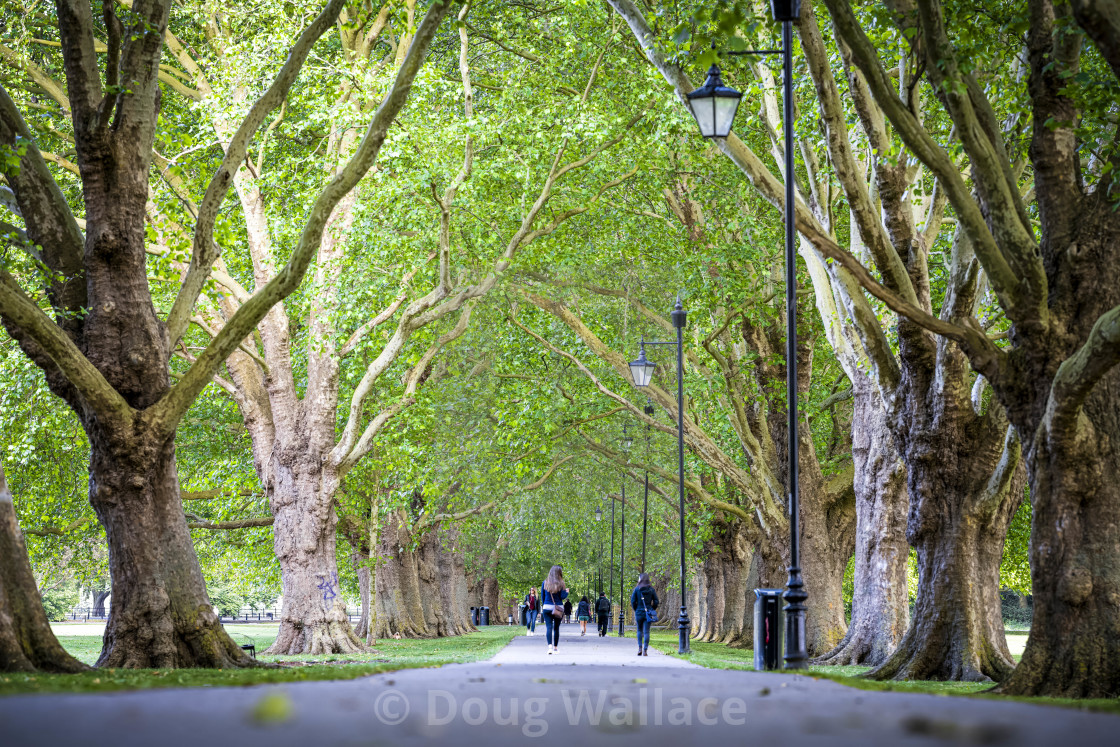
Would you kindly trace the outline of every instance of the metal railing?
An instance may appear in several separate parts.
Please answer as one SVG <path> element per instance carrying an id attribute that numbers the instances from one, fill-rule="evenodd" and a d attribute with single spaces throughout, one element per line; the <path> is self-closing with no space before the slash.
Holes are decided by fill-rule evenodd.
<path id="1" fill-rule="evenodd" d="M 277 607 L 269 610 L 257 610 L 249 608 L 243 608 L 235 616 L 225 615 L 219 615 L 220 621 L 224 623 L 268 623 L 280 621 L 280 611 Z M 94 608 L 76 608 L 65 616 L 66 621 L 107 621 L 108 614 L 94 615 Z M 359 621 L 361 617 L 361 611 L 357 608 L 347 608 L 347 615 L 351 623 Z"/>

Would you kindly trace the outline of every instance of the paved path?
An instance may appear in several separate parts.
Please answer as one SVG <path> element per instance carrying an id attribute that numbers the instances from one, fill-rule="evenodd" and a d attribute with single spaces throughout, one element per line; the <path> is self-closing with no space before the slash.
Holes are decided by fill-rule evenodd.
<path id="1" fill-rule="evenodd" d="M 947 744 L 1029 746 L 1116 744 L 1120 717 L 1010 702 L 899 693 L 866 692 L 810 677 L 703 669 L 658 653 L 638 659 L 634 639 L 579 637 L 577 626 L 565 626 L 559 654 L 547 656 L 543 636 L 517 638 L 491 661 L 391 673 L 352 681 L 299 683 L 242 688 L 162 690 L 100 695 L 0 697 L 0 745 L 112 745 L 116 747 L 167 745 L 367 746 L 372 745 L 518 745 L 553 742 L 590 747 L 601 745 L 713 745 L 927 746 Z M 291 715 L 277 724 L 261 721 L 262 703 Z"/>

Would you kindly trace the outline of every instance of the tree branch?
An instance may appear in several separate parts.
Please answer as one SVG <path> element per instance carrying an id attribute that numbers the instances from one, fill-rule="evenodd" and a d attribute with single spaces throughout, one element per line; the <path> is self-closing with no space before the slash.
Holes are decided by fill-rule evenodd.
<path id="1" fill-rule="evenodd" d="M 1100 316 L 1092 328 L 1086 341 L 1073 355 L 1063 361 L 1054 377 L 1047 406 L 1051 420 L 1058 426 L 1071 428 L 1075 426 L 1078 413 L 1092 389 L 1120 360 L 1120 306 L 1116 306 Z"/>
<path id="2" fill-rule="evenodd" d="M 876 100 L 908 148 L 942 181 L 950 201 L 967 230 L 996 292 L 1011 319 L 1034 318 L 1045 321 L 1046 309 L 1038 306 L 1039 288 L 1021 289 L 1019 280 L 990 230 L 983 214 L 947 153 L 937 144 L 895 92 L 887 74 L 880 64 L 876 49 L 857 21 L 848 0 L 826 0 L 836 31 L 852 51 L 853 60 L 863 73 Z"/>
<path id="3" fill-rule="evenodd" d="M 149 410 L 150 416 L 166 432 L 170 432 L 220 365 L 252 331 L 274 305 L 296 289 L 321 242 L 326 224 L 335 206 L 372 167 L 390 126 L 407 100 L 413 81 L 423 62 L 438 27 L 450 8 L 450 1 L 433 5 L 425 16 L 394 82 L 374 115 L 356 152 L 320 194 L 310 212 L 297 245 L 288 263 L 260 290 L 239 308 L 180 382 Z"/>
<path id="4" fill-rule="evenodd" d="M 290 88 L 294 84 L 305 61 L 319 37 L 332 27 L 346 0 L 329 0 L 327 6 L 304 31 L 294 45 L 287 59 L 269 87 L 254 104 L 227 145 L 223 161 L 213 176 L 198 210 L 189 269 L 167 319 L 168 330 L 172 349 L 188 327 L 192 310 L 203 288 L 217 254 L 218 246 L 213 240 L 214 225 L 222 203 L 233 181 L 234 173 L 245 160 L 251 139 L 270 113 L 283 103 Z M 321 231 L 315 243 L 321 243 Z"/>
<path id="5" fill-rule="evenodd" d="M 799 26 L 804 55 L 814 82 L 827 136 L 826 140 L 832 165 L 849 202 L 851 213 L 864 243 L 870 251 L 888 287 L 910 303 L 917 306 L 918 299 L 901 257 L 890 241 L 857 168 L 848 136 L 848 124 L 830 62 L 811 3 L 807 3 L 802 9 L 802 17 Z"/>
<path id="6" fill-rule="evenodd" d="M 1070 0 L 1074 17 L 1095 45 L 1115 76 L 1120 81 L 1120 13 L 1114 3 L 1107 0 Z"/>
<path id="7" fill-rule="evenodd" d="M 718 510 L 734 515 L 747 521 L 752 519 L 751 513 L 741 507 L 718 499 L 713 496 L 694 480 L 686 478 L 685 483 L 686 490 L 693 494 L 702 502 Z M 633 463 L 624 455 L 597 441 L 580 431 L 579 435 L 587 442 L 591 449 L 617 464 L 628 465 Z M 679 476 L 655 465 L 649 465 L 641 464 L 641 468 L 648 468 L 651 473 L 656 474 L 666 480 L 676 482 Z"/>
<path id="8" fill-rule="evenodd" d="M 0 143 L 12 147 L 18 145 L 26 148 L 19 167 L 6 175 L 25 225 L 28 238 L 41 248 L 44 262 L 56 278 L 51 281 L 48 291 L 60 323 L 72 337 L 77 338 L 81 328 L 77 316 L 87 304 L 87 296 L 83 260 L 84 238 L 66 199 L 53 177 L 26 124 L 4 87 L 0 84 Z"/>
<path id="9" fill-rule="evenodd" d="M 234 530 L 246 528 L 273 526 L 275 519 L 271 516 L 261 516 L 238 520 L 218 522 L 214 522 L 198 519 L 200 520 L 188 522 L 188 528 L 193 529 L 226 530 Z"/>
<path id="10" fill-rule="evenodd" d="M 12 276 L 5 270 L 0 270 L 0 313 L 23 329 L 47 354 L 82 398 L 84 404 L 106 423 L 121 429 L 131 427 L 135 412 L 59 326 L 53 322 L 25 295 Z"/>

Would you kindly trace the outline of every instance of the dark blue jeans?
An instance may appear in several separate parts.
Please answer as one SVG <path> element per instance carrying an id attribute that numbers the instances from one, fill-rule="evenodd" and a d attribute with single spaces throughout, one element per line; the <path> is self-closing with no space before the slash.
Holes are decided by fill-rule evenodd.
<path id="1" fill-rule="evenodd" d="M 635 618 L 637 633 L 637 638 L 639 646 L 642 650 L 648 649 L 652 622 L 639 612 Z"/>
<path id="2" fill-rule="evenodd" d="M 526 626 L 528 631 L 533 632 L 535 631 L 536 620 L 539 613 L 535 610 L 529 610 L 527 609 L 525 613 L 526 615 Z"/>
<path id="3" fill-rule="evenodd" d="M 561 619 L 553 616 L 550 610 L 544 610 L 543 614 L 546 625 L 546 644 L 558 646 L 559 640 L 560 627 Z"/>

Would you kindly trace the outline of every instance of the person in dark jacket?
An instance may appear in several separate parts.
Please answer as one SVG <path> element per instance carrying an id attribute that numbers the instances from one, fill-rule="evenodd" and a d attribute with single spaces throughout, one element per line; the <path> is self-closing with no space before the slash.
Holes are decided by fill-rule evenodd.
<path id="1" fill-rule="evenodd" d="M 564 603 L 564 623 L 570 623 L 570 618 L 573 608 L 570 599 L 566 599 Z"/>
<path id="2" fill-rule="evenodd" d="M 601 590 L 595 606 L 597 621 L 598 632 L 600 637 L 606 637 L 611 611 L 611 602 Z"/>
<path id="3" fill-rule="evenodd" d="M 586 596 L 582 596 L 578 604 L 577 613 L 577 619 L 579 622 L 581 630 L 581 637 L 586 636 L 587 624 L 590 619 L 590 603 Z"/>
<path id="4" fill-rule="evenodd" d="M 553 611 L 558 608 L 563 612 L 563 601 L 567 598 L 568 593 L 560 565 L 554 565 L 551 569 L 541 588 L 540 600 L 542 604 L 542 610 L 546 626 L 546 636 L 549 654 L 553 654 L 558 648 L 561 617 L 553 615 Z"/>
<path id="5" fill-rule="evenodd" d="M 525 622 L 527 629 L 527 635 L 532 637 L 535 633 L 535 629 L 539 608 L 539 601 L 535 589 L 530 589 L 524 600 L 525 606 Z"/>
<path id="6" fill-rule="evenodd" d="M 631 595 L 631 606 L 634 611 L 639 649 L 638 656 L 648 656 L 648 648 L 650 636 L 650 630 L 652 622 L 650 612 L 657 609 L 659 605 L 659 599 L 651 584 L 648 573 L 641 573 L 636 586 Z"/>

